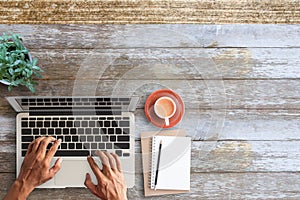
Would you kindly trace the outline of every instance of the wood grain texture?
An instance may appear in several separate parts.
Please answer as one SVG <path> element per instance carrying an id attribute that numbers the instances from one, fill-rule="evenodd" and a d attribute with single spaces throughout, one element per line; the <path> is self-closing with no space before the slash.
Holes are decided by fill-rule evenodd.
<path id="1" fill-rule="evenodd" d="M 214 172 L 218 173 L 231 172 L 241 173 L 250 172 L 256 173 L 257 172 L 263 172 L 267 173 L 272 172 L 300 172 L 300 160 L 298 159 L 300 155 L 300 141 L 192 141 L 192 151 L 191 172 L 192 174 L 205 172 L 210 173 Z M 0 150 L 0 157 L 3 162 L 0 163 L 0 168 L 2 173 L 15 173 L 15 142 L 0 142 L 1 145 Z M 136 173 L 142 173 L 142 164 L 141 157 L 140 142 L 136 141 L 136 160 L 135 164 L 136 168 Z"/>
<path id="2" fill-rule="evenodd" d="M 187 109 L 183 120 L 173 129 L 181 128 L 185 129 L 188 135 L 194 139 L 192 140 L 211 140 L 214 135 L 219 140 L 232 140 L 245 141 L 249 140 L 256 141 L 273 141 L 271 140 L 281 141 L 300 140 L 300 122 L 299 124 L 300 116 L 298 110 L 267 110 L 263 109 L 251 110 L 237 109 L 219 110 Z M 6 141 L 15 142 L 15 112 L 9 106 L 7 110 L 0 110 L 0 141 Z M 152 125 L 146 118 L 142 109 L 138 109 L 135 113 L 136 119 L 135 138 L 139 141 L 141 132 L 152 131 L 158 131 L 161 129 Z"/>
<path id="3" fill-rule="evenodd" d="M 39 65 L 44 68 L 43 79 L 60 79 L 64 80 L 85 79 L 93 79 L 98 78 L 103 80 L 108 79 L 149 79 L 176 79 L 195 80 L 220 79 L 224 80 L 229 79 L 293 79 L 300 78 L 300 48 L 213 48 L 186 48 L 182 49 L 174 48 L 155 48 L 145 49 L 135 48 L 133 49 L 84 49 L 46 49 L 34 49 L 31 54 L 39 59 Z M 92 73 L 87 73 L 83 76 L 79 76 L 78 72 L 83 69 Z M 102 71 L 101 76 L 95 78 L 95 72 Z M 89 70 L 85 69 L 87 65 Z"/>
<path id="4" fill-rule="evenodd" d="M 256 47 L 300 47 L 300 25 L 297 24 L 293 25 L 288 24 L 282 25 L 277 25 L 271 24 L 265 25 L 257 24 L 253 25 L 249 24 L 227 25 L 201 25 L 179 24 L 135 25 L 65 25 L 23 25 L 25 24 L 10 25 L 2 24 L 0 27 L 0 32 L 14 32 L 23 35 L 24 41 L 28 48 L 45 49 L 54 48 L 67 49 L 124 48 L 171 48 L 169 47 L 184 48 L 191 47 L 196 48 L 200 48 L 204 47 L 208 48 L 243 47 L 247 48 Z"/>
<path id="5" fill-rule="evenodd" d="M 225 0 L 219 1 L 206 0 L 202 1 L 195 0 L 191 1 L 175 0 L 177 1 L 167 0 L 137 1 L 128 0 L 108 1 L 101 0 L 85 1 L 64 0 L 60 1 L 53 0 L 49 1 L 40 0 L 34 2 L 28 1 L 8 0 L 1 0 L 0 8 L 1 18 L 1 23 L 60 23 L 64 24 L 69 23 L 91 23 L 95 24 L 112 23 L 120 24 L 129 23 L 201 23 L 205 24 L 218 23 L 300 23 L 299 8 L 299 1 L 280 0 L 270 1 L 266 0 L 260 1 L 249 0 L 237 1 L 238 0 L 230 1 Z"/>
<path id="6" fill-rule="evenodd" d="M 174 129 L 184 128 L 192 139 L 191 184 L 191 192 L 186 194 L 163 196 L 158 199 L 300 199 L 299 187 L 300 163 L 300 134 L 299 112 L 300 104 L 299 82 L 300 62 L 300 25 L 194 25 L 188 24 L 132 25 L 9 25 L 1 24 L 0 32 L 13 31 L 24 35 L 24 43 L 32 50 L 32 54 L 38 58 L 45 71 L 43 79 L 39 81 L 36 95 L 86 95 L 137 94 L 142 98 L 136 113 L 136 186 L 128 191 L 128 199 L 144 199 L 141 169 L 140 133 L 146 131 L 157 131 L 161 130 L 148 122 L 144 115 L 143 106 L 148 95 L 155 90 L 165 87 L 173 89 L 183 97 L 186 107 L 184 118 Z M 4 196 L 15 177 L 15 113 L 4 98 L 8 96 L 33 95 L 23 87 L 16 88 L 10 94 L 5 86 L 0 85 L 0 199 Z M 70 189 L 37 190 L 33 192 L 29 199 L 97 199 L 85 189 Z M 37 19 L 45 19 L 52 16 L 46 14 L 55 10 L 58 17 L 69 5 L 67 0 L 56 2 L 56 9 L 52 8 L 37 17 L 32 9 L 40 5 L 40 0 L 34 5 L 29 2 L 26 9 Z M 27 6 L 23 1 L 10 0 L 5 2 L 0 0 L 0 12 L 5 19 L 5 13 L 13 13 L 17 6 Z M 85 7 L 79 7 L 80 3 L 74 4 L 74 8 L 84 13 L 93 2 L 87 1 Z M 298 1 L 290 1 L 283 6 L 294 5 L 294 15 L 300 12 L 296 8 Z M 238 11 L 251 17 L 251 12 L 243 13 L 248 9 L 254 8 L 250 6 Z M 217 6 L 219 2 L 210 1 L 212 7 Z M 237 7 L 247 1 L 234 2 Z M 267 6 L 271 6 L 280 2 L 272 1 Z M 122 10 L 114 16 L 117 21 Z M 120 6 L 124 6 L 129 1 L 122 1 Z M 54 5 L 51 0 L 44 5 Z M 193 0 L 189 5 L 196 5 Z M 24 16 L 21 8 L 19 14 Z M 137 5 L 141 2 L 130 2 Z M 154 4 L 149 2 L 150 9 Z M 232 11 L 227 8 L 228 14 Z M 217 13 L 222 11 L 213 10 Z"/>
<path id="7" fill-rule="evenodd" d="M 300 186 L 299 182 L 300 174 L 298 173 L 196 173 L 191 175 L 191 190 L 189 193 L 177 195 L 168 195 L 154 198 L 157 199 L 193 199 L 197 200 L 202 199 L 209 199 L 213 200 L 218 199 L 277 199 L 275 200 L 282 199 L 295 200 L 300 198 L 299 188 Z M 87 189 L 73 188 L 66 189 L 37 189 L 32 193 L 28 199 L 33 200 L 38 200 L 43 199 L 47 200 L 58 199 L 96 199 Z M 142 181 L 143 179 L 142 175 L 136 175 L 136 185 L 133 189 L 129 189 L 127 193 L 128 195 L 128 199 L 155 199 L 153 198 L 145 198 L 143 194 L 143 185 Z M 0 198 L 3 198 L 9 185 L 8 183 L 13 183 L 14 175 L 10 173 L 1 173 L 0 176 L 1 181 Z"/>
<path id="8" fill-rule="evenodd" d="M 92 80 L 80 79 L 75 81 L 71 80 L 41 80 L 36 88 L 36 95 L 52 96 L 67 95 L 81 96 L 106 95 L 138 95 L 142 98 L 138 107 L 142 108 L 147 97 L 155 90 L 165 88 L 169 88 L 181 95 L 185 103 L 186 108 L 203 109 L 239 109 L 243 108 L 248 109 L 299 109 L 300 103 L 300 98 L 299 91 L 294 89 L 300 87 L 300 82 L 297 80 L 224 80 L 117 80 Z M 33 95 L 23 87 L 15 88 L 13 92 L 7 92 L 7 86 L 0 85 L 1 97 L 10 96 Z M 8 106 L 7 102 L 3 97 L 0 101 L 0 105 Z"/>

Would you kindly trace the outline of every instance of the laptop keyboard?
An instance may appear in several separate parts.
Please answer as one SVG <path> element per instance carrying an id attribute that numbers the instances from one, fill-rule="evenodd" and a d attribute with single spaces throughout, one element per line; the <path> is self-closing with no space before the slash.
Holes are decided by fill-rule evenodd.
<path id="1" fill-rule="evenodd" d="M 125 157 L 129 157 L 130 155 L 129 151 L 130 147 L 130 121 L 129 117 L 118 117 L 114 116 L 108 117 L 99 116 L 91 117 L 80 116 L 68 117 L 57 116 L 45 117 L 38 117 L 25 117 L 21 118 L 21 140 L 22 156 L 25 156 L 29 144 L 35 139 L 42 136 L 51 136 L 57 139 L 61 139 L 62 141 L 55 155 L 56 156 L 84 156 L 93 155 L 96 150 L 115 152 L 118 156 Z M 48 150 L 51 146 L 51 143 L 47 148 Z"/>

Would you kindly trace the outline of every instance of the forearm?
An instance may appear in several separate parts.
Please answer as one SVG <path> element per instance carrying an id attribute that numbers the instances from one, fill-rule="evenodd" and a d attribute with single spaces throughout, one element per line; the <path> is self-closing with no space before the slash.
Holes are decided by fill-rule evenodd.
<path id="1" fill-rule="evenodd" d="M 13 200 L 11 199 L 18 200 L 26 200 L 26 199 L 32 191 L 33 189 L 27 187 L 25 183 L 21 181 L 16 180 L 13 184 L 8 192 L 8 193 L 4 198 L 4 200 Z"/>

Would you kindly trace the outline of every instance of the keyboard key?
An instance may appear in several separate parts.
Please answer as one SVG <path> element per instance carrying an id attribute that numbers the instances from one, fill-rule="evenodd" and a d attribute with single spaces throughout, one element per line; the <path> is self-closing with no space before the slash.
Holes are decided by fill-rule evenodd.
<path id="1" fill-rule="evenodd" d="M 33 140 L 33 136 L 22 136 L 22 142 L 32 142 Z"/>
<path id="2" fill-rule="evenodd" d="M 101 133 L 103 134 L 107 134 L 107 129 L 105 128 L 101 128 Z"/>
<path id="3" fill-rule="evenodd" d="M 106 143 L 106 149 L 112 149 L 112 143 Z"/>
<path id="4" fill-rule="evenodd" d="M 74 127 L 80 127 L 80 121 L 75 121 L 74 123 Z"/>
<path id="5" fill-rule="evenodd" d="M 54 132 L 55 132 L 55 134 L 59 135 L 63 132 L 62 131 L 60 128 L 56 128 Z"/>
<path id="6" fill-rule="evenodd" d="M 105 149 L 105 143 L 98 143 L 98 149 Z"/>
<path id="7" fill-rule="evenodd" d="M 39 129 L 33 129 L 32 132 L 33 135 L 39 135 Z"/>
<path id="8" fill-rule="evenodd" d="M 104 123 L 104 127 L 110 127 L 110 121 L 105 121 Z"/>
<path id="9" fill-rule="evenodd" d="M 103 127 L 103 121 L 99 121 L 96 123 L 97 127 Z"/>
<path id="10" fill-rule="evenodd" d="M 89 127 L 95 127 L 95 121 L 90 121 L 89 123 Z"/>
<path id="11" fill-rule="evenodd" d="M 68 145 L 69 149 L 75 149 L 75 144 L 73 143 L 69 143 Z"/>
<path id="12" fill-rule="evenodd" d="M 115 142 L 116 140 L 116 136 L 110 136 L 110 140 L 111 142 Z"/>
<path id="13" fill-rule="evenodd" d="M 62 139 L 60 140 L 64 141 L 64 137 L 61 135 L 57 136 L 57 139 Z"/>
<path id="14" fill-rule="evenodd" d="M 95 136 L 95 142 L 101 142 L 101 136 Z"/>
<path id="15" fill-rule="evenodd" d="M 77 132 L 76 133 L 76 128 L 71 128 L 70 130 L 70 134 L 76 134 Z"/>
<path id="16" fill-rule="evenodd" d="M 114 128 L 108 128 L 108 134 L 115 134 Z"/>
<path id="17" fill-rule="evenodd" d="M 29 122 L 29 127 L 30 127 L 34 128 L 35 126 L 35 122 Z"/>
<path id="18" fill-rule="evenodd" d="M 78 128 L 78 134 L 83 135 L 84 133 L 84 129 L 82 128 Z"/>
<path id="19" fill-rule="evenodd" d="M 58 122 L 56 121 L 52 121 L 51 125 L 52 123 L 52 127 L 58 127 Z"/>
<path id="20" fill-rule="evenodd" d="M 118 141 L 130 141 L 130 136 L 118 136 L 117 139 L 118 137 Z"/>
<path id="21" fill-rule="evenodd" d="M 60 145 L 61 149 L 67 149 L 67 143 L 61 143 Z"/>
<path id="22" fill-rule="evenodd" d="M 50 121 L 44 121 L 44 127 L 50 127 Z"/>
<path id="23" fill-rule="evenodd" d="M 65 122 L 63 121 L 59 121 L 59 127 L 64 128 L 65 126 Z"/>
<path id="24" fill-rule="evenodd" d="M 119 124 L 120 127 L 129 127 L 129 121 L 120 121 Z"/>
<path id="25" fill-rule="evenodd" d="M 103 142 L 107 142 L 109 140 L 108 136 L 102 136 L 102 140 Z"/>
<path id="26" fill-rule="evenodd" d="M 82 149 L 82 143 L 76 143 L 76 149 Z"/>
<path id="27" fill-rule="evenodd" d="M 122 150 L 116 150 L 115 152 L 118 156 L 122 156 Z"/>
<path id="28" fill-rule="evenodd" d="M 42 135 L 46 135 L 47 133 L 47 129 L 40 129 L 40 134 Z"/>
<path id="29" fill-rule="evenodd" d="M 91 143 L 91 149 L 97 149 L 97 143 Z"/>
<path id="30" fill-rule="evenodd" d="M 86 128 L 85 130 L 85 134 L 91 134 L 91 128 Z"/>
<path id="31" fill-rule="evenodd" d="M 65 128 L 63 130 L 63 134 L 65 135 L 69 135 L 69 129 Z"/>
<path id="32" fill-rule="evenodd" d="M 22 135 L 31 135 L 31 129 L 22 129 L 22 132 L 21 130 Z"/>
<path id="33" fill-rule="evenodd" d="M 117 134 L 122 134 L 122 129 L 118 128 L 117 127 L 115 131 L 116 133 Z"/>
<path id="34" fill-rule="evenodd" d="M 123 157 L 129 157 L 130 155 L 130 153 L 123 153 Z"/>
<path id="35" fill-rule="evenodd" d="M 23 158 L 26 154 L 26 151 L 28 150 L 23 150 L 22 153 Z"/>
<path id="36" fill-rule="evenodd" d="M 69 150 L 58 150 L 55 155 L 56 156 L 89 156 L 90 152 L 89 154 L 89 151 L 85 150 L 71 150 L 73 151 Z"/>
<path id="37" fill-rule="evenodd" d="M 84 149 L 90 149 L 90 143 L 84 143 Z"/>
<path id="38" fill-rule="evenodd" d="M 21 126 L 25 128 L 26 127 L 28 127 L 28 122 L 24 121 L 22 121 L 21 124 Z"/>
<path id="39" fill-rule="evenodd" d="M 88 122 L 86 121 L 82 121 L 81 125 L 82 124 L 81 126 L 84 127 L 88 127 Z"/>
<path id="40" fill-rule="evenodd" d="M 93 142 L 94 141 L 94 137 L 92 136 L 87 136 L 87 141 L 89 142 Z"/>
<path id="41" fill-rule="evenodd" d="M 82 142 L 86 142 L 86 136 L 80 136 L 80 141 Z"/>
<path id="42" fill-rule="evenodd" d="M 123 134 L 130 134 L 130 132 L 129 128 L 123 128 Z"/>
<path id="43" fill-rule="evenodd" d="M 79 141 L 79 137 L 77 136 L 72 136 L 72 142 L 78 142 Z"/>
<path id="44" fill-rule="evenodd" d="M 129 149 L 130 148 L 130 144 L 128 143 L 114 143 L 114 149 Z"/>
<path id="45" fill-rule="evenodd" d="M 118 122 L 116 121 L 112 121 L 112 127 L 118 127 Z"/>
<path id="46" fill-rule="evenodd" d="M 67 127 L 73 127 L 73 121 L 67 121 Z"/>
<path id="47" fill-rule="evenodd" d="M 27 150 L 29 146 L 30 143 L 22 143 L 22 149 L 26 149 Z"/>
<path id="48" fill-rule="evenodd" d="M 100 129 L 98 128 L 93 128 L 93 134 L 98 135 L 100 131 Z"/>
<path id="49" fill-rule="evenodd" d="M 48 129 L 48 135 L 54 135 L 54 129 Z"/>
<path id="50" fill-rule="evenodd" d="M 71 142 L 71 136 L 65 136 L 65 142 Z"/>
<path id="51" fill-rule="evenodd" d="M 42 121 L 38 121 L 36 124 L 36 125 L 38 128 L 42 128 L 44 124 Z"/>

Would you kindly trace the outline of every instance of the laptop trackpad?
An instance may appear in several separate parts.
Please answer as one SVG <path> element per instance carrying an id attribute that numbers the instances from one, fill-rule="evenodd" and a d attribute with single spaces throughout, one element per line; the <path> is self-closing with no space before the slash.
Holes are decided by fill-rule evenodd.
<path id="1" fill-rule="evenodd" d="M 72 187 L 85 187 L 84 184 L 85 179 L 87 171 L 92 177 L 92 179 L 93 183 L 97 184 L 96 178 L 95 178 L 93 173 L 87 161 L 88 160 L 64 160 L 63 158 L 61 170 L 56 174 L 55 179 L 55 185 L 57 186 Z"/>

